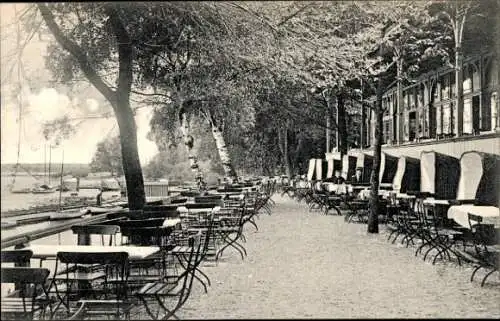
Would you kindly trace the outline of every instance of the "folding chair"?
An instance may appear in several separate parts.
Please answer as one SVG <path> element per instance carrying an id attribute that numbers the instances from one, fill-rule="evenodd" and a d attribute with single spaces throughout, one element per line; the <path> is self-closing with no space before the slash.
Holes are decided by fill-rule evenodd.
<path id="1" fill-rule="evenodd" d="M 186 302 L 190 295 L 197 267 L 203 248 L 201 240 L 201 231 L 194 236 L 190 237 L 189 243 L 190 247 L 190 251 L 185 264 L 185 271 L 173 282 L 161 281 L 148 283 L 134 294 L 143 304 L 149 316 L 155 320 L 161 319 L 165 320 L 171 317 L 179 319 L 176 313 Z M 152 309 L 155 304 L 157 309 Z M 160 319 L 160 313 L 163 314 Z"/>
<path id="2" fill-rule="evenodd" d="M 469 226 L 473 235 L 473 243 L 475 251 L 472 256 L 476 259 L 476 266 L 471 276 L 470 281 L 472 282 L 477 271 L 482 268 L 487 269 L 491 269 L 484 277 L 481 283 L 481 288 L 485 283 L 487 278 L 496 271 L 499 271 L 500 259 L 500 249 L 498 237 L 498 233 L 491 224 L 482 224 L 483 218 L 480 216 L 468 213 Z"/>
<path id="3" fill-rule="evenodd" d="M 71 227 L 73 234 L 77 234 L 79 237 L 83 235 L 101 235 L 101 246 L 106 245 L 105 236 L 108 236 L 108 240 L 107 245 L 111 246 L 116 244 L 116 234 L 120 231 L 120 227 L 117 225 L 75 225 Z"/>
<path id="4" fill-rule="evenodd" d="M 85 313 L 89 315 L 113 315 L 117 317 L 122 315 L 128 316 L 129 308 L 127 282 L 128 274 L 128 253 L 124 252 L 92 253 L 90 252 L 58 252 L 57 257 L 54 275 L 50 286 L 49 291 L 54 287 L 54 292 L 59 301 L 55 309 L 57 311 L 60 306 L 63 305 L 68 316 L 74 311 L 73 306 L 76 302 L 80 305 L 85 304 Z M 64 265 L 64 269 L 62 274 L 57 273 L 59 265 Z M 96 264 L 102 268 L 95 270 Z"/>

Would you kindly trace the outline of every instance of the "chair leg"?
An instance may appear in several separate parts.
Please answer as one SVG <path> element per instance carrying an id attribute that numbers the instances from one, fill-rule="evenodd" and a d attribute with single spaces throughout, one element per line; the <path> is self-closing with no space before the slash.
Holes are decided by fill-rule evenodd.
<path id="1" fill-rule="evenodd" d="M 473 280 L 474 276 L 478 270 L 483 266 L 480 265 L 476 267 L 473 272 L 471 276 L 470 281 L 471 283 Z"/>
<path id="2" fill-rule="evenodd" d="M 493 273 L 496 271 L 498 271 L 497 267 L 496 269 L 495 267 L 493 270 L 486 274 L 486 275 L 483 279 L 481 283 L 481 287 L 483 287 L 487 278 Z"/>

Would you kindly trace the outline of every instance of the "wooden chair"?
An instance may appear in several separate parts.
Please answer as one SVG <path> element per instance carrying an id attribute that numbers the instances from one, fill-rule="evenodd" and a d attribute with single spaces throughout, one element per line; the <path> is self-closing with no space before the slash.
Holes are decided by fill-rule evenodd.
<path id="1" fill-rule="evenodd" d="M 35 313 L 40 313 L 40 317 L 44 318 L 47 307 L 50 307 L 51 302 L 48 295 L 45 285 L 50 271 L 45 268 L 17 267 L 7 268 L 1 267 L 1 285 L 14 283 L 19 285 L 18 290 L 2 298 L 0 307 L 2 320 L 16 319 L 33 320 Z"/>
<path id="2" fill-rule="evenodd" d="M 161 319 L 165 320 L 171 317 L 179 319 L 176 313 L 185 303 L 189 298 L 194 280 L 198 261 L 202 253 L 203 246 L 201 240 L 201 231 L 194 236 L 191 237 L 189 243 L 190 247 L 190 251 L 187 259 L 185 271 L 173 282 L 165 281 L 152 282 L 143 286 L 135 295 L 143 304 L 149 316 L 155 320 Z"/>
<path id="3" fill-rule="evenodd" d="M 188 198 L 175 198 L 177 199 L 173 199 L 169 202 L 172 204 L 183 204 L 187 202 L 188 200 Z"/>
<path id="4" fill-rule="evenodd" d="M 21 266 L 28 267 L 30 264 L 30 259 L 32 258 L 33 252 L 30 250 L 25 250 L 19 249 L 21 250 L 2 250 L 0 253 L 0 262 L 3 263 L 14 263 L 16 267 L 17 266 Z"/>
<path id="5" fill-rule="evenodd" d="M 56 311 L 61 305 L 65 307 L 67 315 L 71 315 L 71 311 L 78 311 L 75 313 L 81 314 L 82 305 L 85 305 L 85 314 L 103 316 L 103 315 L 120 317 L 122 315 L 128 316 L 130 305 L 128 299 L 127 276 L 128 278 L 128 253 L 124 252 L 90 253 L 92 252 L 58 252 L 55 269 L 57 274 L 59 265 L 64 265 L 64 273 L 53 276 L 50 288 L 55 290 L 53 292 L 59 300 Z M 96 265 L 102 265 L 102 271 L 86 271 L 89 266 L 93 267 Z M 81 306 L 79 308 L 73 309 L 74 304 Z"/>
<path id="6" fill-rule="evenodd" d="M 475 262 L 476 266 L 471 276 L 470 281 L 472 282 L 477 271 L 482 268 L 485 269 L 491 269 L 484 277 L 481 283 L 481 288 L 485 283 L 487 278 L 496 271 L 499 271 L 500 259 L 500 249 L 497 231 L 495 231 L 494 226 L 490 224 L 482 224 L 483 218 L 480 216 L 468 213 L 468 218 L 469 226 L 472 232 L 473 237 L 474 253 L 471 255 L 476 259 Z"/>
<path id="7" fill-rule="evenodd" d="M 194 197 L 194 202 L 197 203 L 216 203 L 220 205 L 222 201 L 222 195 L 211 195 L 209 196 L 198 196 Z"/>
<path id="8" fill-rule="evenodd" d="M 116 245 L 116 234 L 120 232 L 120 226 L 116 225 L 100 225 L 75 225 L 71 227 L 72 232 L 80 237 L 86 236 L 97 235 L 101 235 L 101 246 L 108 245 L 109 246 Z M 105 236 L 108 236 L 108 241 L 106 245 Z M 89 243 L 85 245 L 90 245 Z"/>

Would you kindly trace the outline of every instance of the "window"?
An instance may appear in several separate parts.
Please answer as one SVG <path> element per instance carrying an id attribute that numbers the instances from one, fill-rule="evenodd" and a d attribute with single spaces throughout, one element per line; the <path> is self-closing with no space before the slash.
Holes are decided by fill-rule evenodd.
<path id="1" fill-rule="evenodd" d="M 479 69 L 474 66 L 471 66 L 472 76 L 472 89 L 473 91 L 477 91 L 481 90 L 480 76 Z"/>
<path id="2" fill-rule="evenodd" d="M 441 77 L 441 94 L 442 100 L 445 100 L 450 98 L 450 87 L 449 80 L 449 76 L 448 74 Z"/>
<path id="3" fill-rule="evenodd" d="M 463 69 L 463 90 L 464 94 L 472 91 L 472 87 L 471 68 L 472 70 L 471 66 L 467 65 L 465 65 Z"/>
<path id="4" fill-rule="evenodd" d="M 454 98 L 456 95 L 456 85 L 455 76 L 455 72 L 450 72 L 448 75 L 449 79 L 450 79 L 449 83 L 450 93 L 450 98 Z"/>
<path id="5" fill-rule="evenodd" d="M 391 129 L 391 121 L 390 119 L 388 120 L 384 120 L 383 123 L 383 144 L 387 144 L 390 143 L 391 139 L 391 134 L 392 136 Z"/>
<path id="6" fill-rule="evenodd" d="M 438 105 L 436 109 L 436 114 L 435 112 L 436 118 L 436 134 L 439 135 L 443 133 L 442 124 L 442 106 L 440 105 Z"/>
<path id="7" fill-rule="evenodd" d="M 490 102 L 491 108 L 491 126 L 490 130 L 494 130 L 499 127 L 500 127 L 500 122 L 499 117 L 497 93 L 495 92 L 496 93 L 492 93 Z"/>
<path id="8" fill-rule="evenodd" d="M 469 99 L 464 99 L 463 119 L 463 133 L 473 134 L 472 133 L 472 126 L 472 105 L 470 97 Z"/>
<path id="9" fill-rule="evenodd" d="M 442 87 L 440 83 L 441 82 L 437 82 L 436 87 L 434 91 L 434 101 L 441 101 L 441 87 Z"/>
<path id="10" fill-rule="evenodd" d="M 442 132 L 445 134 L 449 134 L 452 132 L 451 116 L 451 111 L 450 104 L 446 103 L 447 104 L 443 104 L 442 109 Z"/>

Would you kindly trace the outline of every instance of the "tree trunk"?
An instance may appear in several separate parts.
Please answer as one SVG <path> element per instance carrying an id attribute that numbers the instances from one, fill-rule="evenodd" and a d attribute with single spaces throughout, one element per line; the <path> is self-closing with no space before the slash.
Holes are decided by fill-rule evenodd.
<path id="1" fill-rule="evenodd" d="M 464 109 L 463 88 L 463 57 L 461 45 L 462 44 L 458 43 L 455 48 L 455 78 L 456 82 L 455 86 L 456 92 L 456 106 L 453 112 L 455 116 L 451 118 L 455 121 L 455 126 L 451 127 L 456 129 L 454 131 L 455 136 L 461 136 L 463 132 L 463 113 Z"/>
<path id="2" fill-rule="evenodd" d="M 369 204 L 368 227 L 368 233 L 379 233 L 379 228 L 378 224 L 379 202 L 378 194 L 379 186 L 379 175 L 381 159 L 382 134 L 383 118 L 382 102 L 383 88 L 383 81 L 380 76 L 377 83 L 375 112 L 375 129 L 374 152 L 374 158 L 370 180 L 371 188 L 371 192 Z"/>
<path id="3" fill-rule="evenodd" d="M 299 165 L 301 155 L 301 151 L 303 143 L 303 136 L 299 134 L 299 136 L 297 142 L 297 143 L 294 154 L 294 172 L 298 174 L 300 174 L 300 173 L 302 169 Z"/>
<path id="4" fill-rule="evenodd" d="M 126 182 L 129 209 L 134 210 L 143 208 L 146 200 L 145 196 L 143 176 L 137 146 L 137 131 L 134 116 L 129 104 L 129 100 L 127 99 L 118 104 L 117 108 L 113 108 L 118 122 L 122 155 L 123 169 Z"/>
<path id="5" fill-rule="evenodd" d="M 403 119 L 404 115 L 403 100 L 403 96 L 402 73 L 402 63 L 403 63 L 402 59 L 398 59 L 397 64 L 397 93 L 396 97 L 397 99 L 397 113 L 396 117 L 397 117 L 396 138 L 396 143 L 399 144 L 403 143 L 404 139 L 403 138 L 403 125 L 404 127 Z"/>
<path id="6" fill-rule="evenodd" d="M 326 105 L 326 149 L 326 153 L 330 153 L 331 151 L 331 143 L 330 145 L 331 139 L 331 114 L 330 101 L 330 97 L 326 98 L 325 97 Z"/>
<path id="7" fill-rule="evenodd" d="M 210 123 L 213 135 L 222 165 L 224 170 L 225 176 L 234 180 L 237 180 L 237 175 L 232 163 L 232 161 L 227 147 L 225 141 L 222 131 L 218 125 L 213 117 L 210 117 Z"/>
<path id="8" fill-rule="evenodd" d="M 278 128 L 278 134 L 279 146 L 282 154 L 283 160 L 283 162 L 285 166 L 285 173 L 290 179 L 291 175 L 291 167 L 289 155 L 288 150 L 288 133 L 287 126 L 283 126 L 283 133 L 281 132 L 281 128 Z"/>
<path id="9" fill-rule="evenodd" d="M 337 111 L 338 115 L 337 119 L 338 123 L 337 125 L 339 138 L 338 139 L 339 143 L 338 150 L 342 156 L 346 154 L 348 149 L 347 139 L 348 133 L 347 135 L 346 120 L 346 114 L 344 100 L 344 95 L 342 92 L 337 95 Z"/>
<path id="10" fill-rule="evenodd" d="M 190 133 L 189 122 L 187 118 L 187 114 L 182 106 L 179 115 L 180 127 L 183 137 L 183 141 L 188 153 L 188 157 L 190 162 L 190 167 L 195 177 L 196 182 L 198 183 L 200 188 L 201 188 L 204 182 L 203 173 L 200 168 L 198 164 L 197 158 L 193 150 L 194 140 L 193 136 Z"/>

